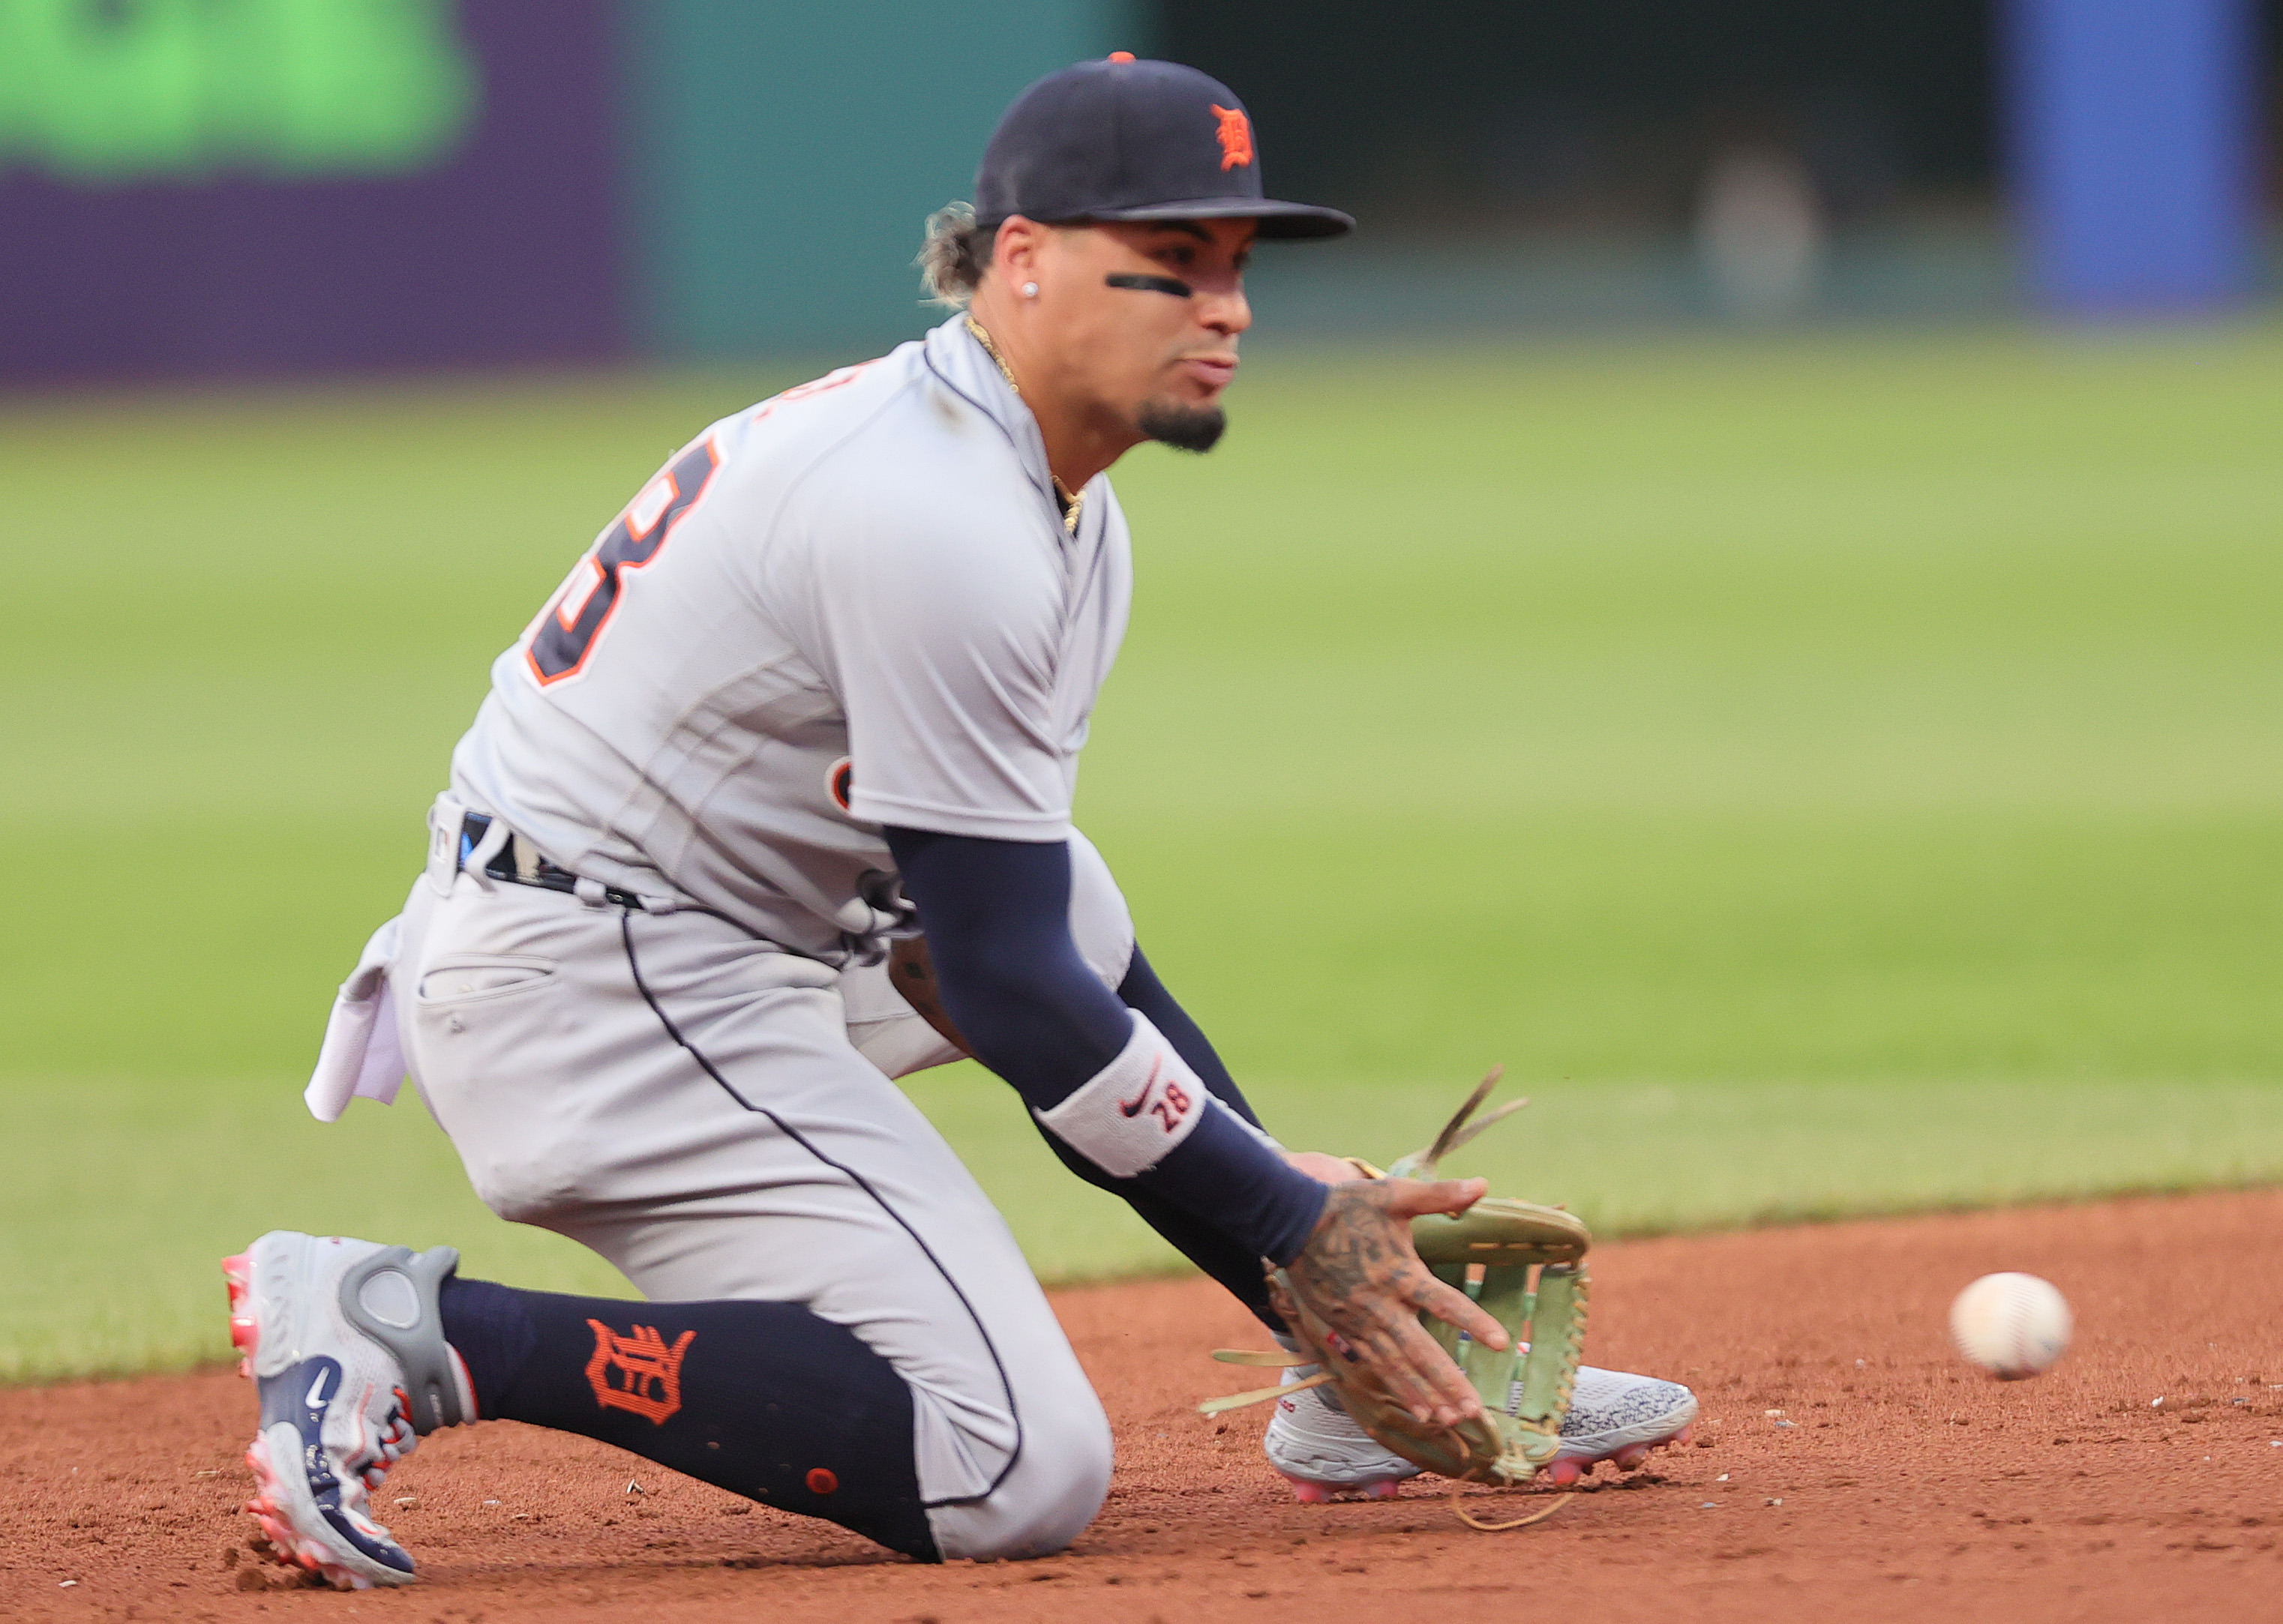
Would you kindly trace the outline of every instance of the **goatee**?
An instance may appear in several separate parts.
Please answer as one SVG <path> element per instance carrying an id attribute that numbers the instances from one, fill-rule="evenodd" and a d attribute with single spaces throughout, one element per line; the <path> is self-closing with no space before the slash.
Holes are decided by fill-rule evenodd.
<path id="1" fill-rule="evenodd" d="M 1137 413 L 1136 424 L 1146 439 L 1199 455 L 1213 448 L 1227 429 L 1227 415 L 1219 406 L 1194 407 L 1164 400 L 1144 401 Z"/>

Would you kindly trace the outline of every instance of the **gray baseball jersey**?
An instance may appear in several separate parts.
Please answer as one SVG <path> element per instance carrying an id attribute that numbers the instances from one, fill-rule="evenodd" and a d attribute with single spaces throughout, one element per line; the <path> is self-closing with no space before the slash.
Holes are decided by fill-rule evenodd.
<path id="1" fill-rule="evenodd" d="M 609 886 L 706 905 L 777 944 L 836 963 L 867 955 L 904 920 L 882 824 L 1041 843 L 1068 840 L 1079 752 L 1126 624 L 1132 587 L 1128 529 L 1104 476 L 1087 486 L 1075 534 L 1064 529 L 1035 419 L 957 317 L 878 361 L 839 370 L 715 423 L 673 459 L 606 529 L 518 642 L 495 663 L 491 692 L 452 759 L 455 794 L 503 820 L 557 864 Z"/>

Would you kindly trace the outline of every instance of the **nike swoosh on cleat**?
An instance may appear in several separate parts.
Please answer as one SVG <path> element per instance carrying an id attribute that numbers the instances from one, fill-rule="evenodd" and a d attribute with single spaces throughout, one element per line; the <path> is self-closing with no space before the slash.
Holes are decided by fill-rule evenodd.
<path id="1" fill-rule="evenodd" d="M 329 1377 L 334 1373 L 333 1368 L 329 1365 L 320 1368 L 308 1391 L 306 1401 L 307 1407 L 312 1410 L 321 1409 L 326 1401 L 326 1395 L 323 1390 Z"/>

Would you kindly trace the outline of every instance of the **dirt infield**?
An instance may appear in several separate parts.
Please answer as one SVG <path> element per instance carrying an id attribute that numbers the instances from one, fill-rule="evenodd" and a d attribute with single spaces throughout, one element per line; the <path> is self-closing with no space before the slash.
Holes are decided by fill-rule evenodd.
<path id="1" fill-rule="evenodd" d="M 226 1373 L 0 1393 L 0 1617 L 72 1619 L 339 1619 L 497 1624 L 539 1620 L 1390 1620 L 1433 1613 L 1604 1619 L 2052 1620 L 2283 1615 L 2283 1193 L 2252 1193 L 1632 1243 L 1596 1251 L 1592 1359 L 1688 1379 L 1705 1398 L 1703 1439 L 1625 1480 L 1596 1480 L 1544 1525 L 1507 1535 L 1469 1532 L 1425 1483 L 1392 1503 L 1297 1505 L 1257 1454 L 1258 1410 L 1214 1424 L 1193 1414 L 1194 1400 L 1258 1379 L 1204 1358 L 1212 1345 L 1260 1345 L 1249 1320 L 1201 1281 L 1074 1290 L 1056 1302 L 1118 1428 L 1119 1472 L 1105 1512 L 1068 1555 L 1032 1564 L 918 1566 L 592 1444 L 503 1423 L 438 1436 L 389 1480 L 381 1508 L 424 1566 L 410 1590 L 347 1595 L 284 1588 L 243 1554 L 250 1390 Z M 1972 1375 L 1945 1348 L 1944 1308 L 1966 1280 L 1993 1269 L 2028 1269 L 2061 1283 L 2079 1315 L 2077 1347 L 2053 1375 L 2009 1386 Z M 1482 1495 L 1476 1509 L 1509 1511 L 1535 1496 Z"/>

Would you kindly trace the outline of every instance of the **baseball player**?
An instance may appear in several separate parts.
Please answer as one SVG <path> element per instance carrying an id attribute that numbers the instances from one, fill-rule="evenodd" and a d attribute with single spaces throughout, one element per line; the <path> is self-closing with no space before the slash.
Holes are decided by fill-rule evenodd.
<path id="1" fill-rule="evenodd" d="M 1050 74 L 1013 104 L 987 145 L 972 209 L 931 221 L 930 283 L 959 312 L 923 339 L 778 395 L 707 427 L 634 496 L 506 653 L 432 811 L 427 866 L 342 991 L 308 1098 L 322 1117 L 409 1074 L 493 1210 L 575 1238 L 618 1266 L 647 1302 L 570 1298 L 459 1278 L 456 1254 L 273 1231 L 229 1263 L 233 1333 L 260 1393 L 253 1510 L 280 1558 L 348 1586 L 409 1582 L 413 1559 L 370 1514 L 370 1490 L 423 1434 L 501 1417 L 592 1436 L 778 1509 L 825 1518 L 921 1560 L 1053 1553 L 1084 1529 L 1108 1491 L 1112 1449 L 1104 1414 L 1001 1218 L 892 1076 L 970 1052 L 1009 1083 L 1063 1162 L 1124 1200 L 1266 1321 L 1266 1258 L 1424 1421 L 1451 1426 L 1482 1413 L 1476 1393 L 1417 1321 L 1422 1309 L 1500 1348 L 1500 1325 L 1417 1262 L 1409 1220 L 1470 1205 L 1482 1181 L 1360 1180 L 1333 1157 L 1284 1153 L 1142 954 L 1109 869 L 1070 823 L 1078 754 L 1128 618 L 1129 535 L 1104 470 L 1142 440 L 1209 449 L 1250 315 L 1241 278 L 1256 240 L 1334 236 L 1348 216 L 1265 196 L 1250 115 L 1230 89 L 1191 68 L 1120 55 Z M 1386 1491 L 1412 1471 L 1311 1391 L 1271 1423 L 1269 1455 L 1307 1496 Z M 1695 1412 L 1686 1388 L 1601 1371 L 1583 1383 L 1570 1472 L 1676 1435 Z"/>

